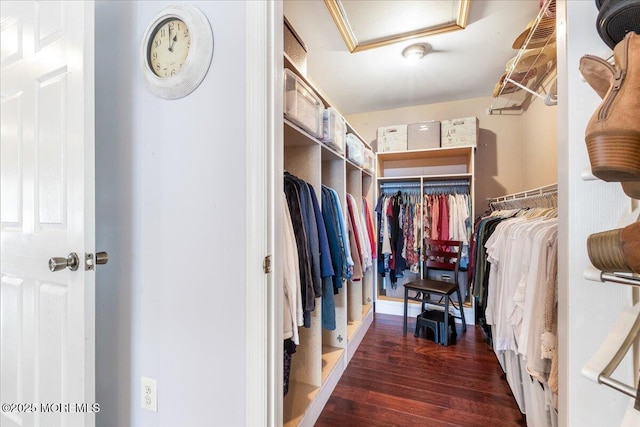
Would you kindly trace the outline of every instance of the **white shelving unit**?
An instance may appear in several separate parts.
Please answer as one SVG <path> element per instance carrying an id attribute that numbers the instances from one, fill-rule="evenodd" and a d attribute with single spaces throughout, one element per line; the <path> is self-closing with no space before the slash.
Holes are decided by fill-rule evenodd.
<path id="1" fill-rule="evenodd" d="M 414 188 L 419 188 L 422 195 L 424 187 L 431 184 L 463 181 L 468 183 L 472 206 L 474 205 L 474 191 L 475 147 L 469 146 L 452 147 L 377 153 L 377 189 L 383 184 L 387 183 L 404 184 L 413 184 Z M 388 314 L 403 315 L 403 297 L 404 293 L 402 283 L 421 277 L 423 273 L 421 265 L 420 273 L 416 274 L 405 272 L 405 276 L 397 285 L 396 289 L 390 289 L 386 282 L 386 278 L 376 275 L 376 312 Z M 466 320 L 468 324 L 474 323 L 473 299 L 470 299 L 464 306 Z M 419 315 L 420 304 L 410 301 L 408 317 Z"/>
<path id="2" fill-rule="evenodd" d="M 335 296 L 336 330 L 330 331 L 321 329 L 321 298 L 316 298 L 316 307 L 311 317 L 311 328 L 300 328 L 300 343 L 292 357 L 292 361 L 288 394 L 283 398 L 283 426 L 310 426 L 314 424 L 373 320 L 374 271 L 371 267 L 360 282 L 347 281 Z M 291 121 L 284 119 L 284 145 L 283 149 L 284 167 L 288 172 L 304 180 L 313 186 L 319 201 L 321 201 L 320 186 L 325 185 L 334 189 L 339 195 L 342 206 L 346 209 L 346 193 L 352 194 L 356 200 L 358 208 L 362 209 L 362 196 L 366 197 L 371 207 L 375 193 L 373 174 L 350 161 L 342 154 L 327 146 Z M 303 75 L 285 55 L 284 67 L 291 70 L 313 89 L 327 108 L 331 105 L 327 98 L 319 91 L 313 82 Z M 353 128 L 347 124 L 348 132 L 357 134 Z"/>

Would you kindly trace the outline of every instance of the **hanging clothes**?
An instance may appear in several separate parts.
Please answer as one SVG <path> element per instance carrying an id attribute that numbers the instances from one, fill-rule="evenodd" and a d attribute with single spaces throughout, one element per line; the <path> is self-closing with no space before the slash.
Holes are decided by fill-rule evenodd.
<path id="1" fill-rule="evenodd" d="M 315 308 L 315 298 L 321 297 L 322 313 L 321 319 L 323 328 L 331 330 L 336 328 L 335 313 L 335 294 L 341 285 L 344 273 L 348 270 L 348 262 L 344 261 L 343 240 L 339 231 L 344 214 L 335 202 L 332 190 L 321 188 L 321 197 L 331 199 L 326 204 L 325 212 L 322 211 L 315 190 L 312 185 L 286 172 L 284 178 L 284 188 L 298 255 L 298 263 L 300 282 L 300 291 L 303 310 L 303 322 L 299 323 L 306 327 L 311 327 L 311 313 Z M 334 246 L 335 256 L 331 252 L 331 246 Z"/>
<path id="2" fill-rule="evenodd" d="M 296 351 L 296 347 L 299 343 L 299 338 L 298 327 L 304 323 L 300 284 L 300 278 L 299 259 L 294 230 L 287 202 L 286 195 L 283 194 L 283 200 L 284 222 L 283 226 L 284 232 L 283 246 L 284 254 L 283 258 L 284 260 L 283 278 L 284 302 L 283 301 L 284 314 L 283 318 L 284 322 L 283 335 L 284 340 L 283 351 L 283 395 L 286 396 L 288 392 L 292 356 Z"/>
<path id="3" fill-rule="evenodd" d="M 362 259 L 360 255 L 360 247 L 361 245 L 357 235 L 357 230 L 350 206 L 349 198 L 347 198 L 348 211 L 347 216 L 347 226 L 349 241 L 353 262 L 352 272 L 350 280 L 354 282 L 360 281 L 362 279 L 363 271 L 363 266 Z"/>
<path id="4" fill-rule="evenodd" d="M 527 414 L 527 424 L 538 426 L 552 426 L 557 418 L 557 395 L 558 391 L 557 372 L 557 259 L 558 230 L 557 210 L 536 208 L 492 212 L 476 221 L 472 241 L 472 278 L 478 313 L 485 330 L 489 330 L 490 342 L 500 362 L 521 411 Z"/>
<path id="5" fill-rule="evenodd" d="M 291 339 L 294 344 L 299 344 L 299 340 L 298 327 L 303 325 L 304 321 L 300 282 L 299 259 L 293 225 L 286 200 L 286 196 L 283 195 L 284 210 L 284 222 L 283 226 L 284 232 L 283 247 L 284 253 L 283 259 L 284 317 L 283 339 Z"/>
<path id="6" fill-rule="evenodd" d="M 339 241 L 342 264 L 341 272 L 340 276 L 342 280 L 350 279 L 353 268 L 353 260 L 351 257 L 351 252 L 349 242 L 349 236 L 347 230 L 347 226 L 345 222 L 345 215 L 337 192 L 333 189 L 324 185 L 322 186 L 323 194 L 323 199 L 322 204 L 331 210 L 330 215 L 333 219 L 334 223 L 334 227 L 337 233 L 337 237 Z"/>
<path id="7" fill-rule="evenodd" d="M 333 330 L 336 328 L 335 313 L 335 301 L 333 289 L 333 277 L 335 274 L 333 267 L 327 233 L 322 213 L 313 187 L 309 185 L 311 197 L 318 234 L 319 247 L 320 253 L 320 269 L 322 284 L 322 297 L 321 301 L 322 307 L 322 327 L 329 330 Z"/>
<path id="8" fill-rule="evenodd" d="M 338 224 L 340 237 L 342 240 L 342 247 L 344 251 L 345 268 L 346 270 L 345 278 L 348 279 L 351 277 L 354 264 L 351 252 L 346 222 L 345 220 L 346 216 L 344 212 L 337 192 L 329 187 L 324 187 L 327 188 L 332 199 L 331 205 L 334 210 L 334 214 Z"/>
<path id="9" fill-rule="evenodd" d="M 304 327 L 310 327 L 310 317 L 309 313 L 315 309 L 315 301 L 314 282 L 312 272 L 312 262 L 308 242 L 308 222 L 304 220 L 303 209 L 303 205 L 300 198 L 300 189 L 299 185 L 295 180 L 291 179 L 285 174 L 284 188 L 289 211 L 291 216 L 299 259 L 299 264 L 301 288 L 302 301 L 304 313 Z"/>
<path id="10" fill-rule="evenodd" d="M 424 238 L 429 238 L 437 240 L 454 240 L 462 242 L 462 246 L 460 266 L 463 269 L 468 267 L 469 259 L 469 246 L 471 238 L 471 203 L 469 194 L 460 192 L 460 188 L 457 186 L 451 189 L 442 188 L 430 189 L 430 193 L 424 195 L 423 205 L 424 209 L 423 217 L 424 223 Z"/>
<path id="11" fill-rule="evenodd" d="M 397 191 L 394 195 L 381 194 L 376 207 L 379 234 L 378 239 L 378 273 L 383 276 L 390 275 L 391 287 L 395 289 L 398 278 L 403 277 L 405 269 L 419 269 L 419 256 L 417 249 L 415 231 L 416 213 L 421 211 L 414 206 L 420 203 L 419 199 L 408 194 Z"/>
<path id="12" fill-rule="evenodd" d="M 347 200 L 348 222 L 350 234 L 350 239 L 352 242 L 352 257 L 355 265 L 352 280 L 356 281 L 361 279 L 363 274 L 366 270 L 367 266 L 371 264 L 370 254 L 367 254 L 359 212 L 355 199 L 350 193 L 345 196 Z"/>
<path id="13" fill-rule="evenodd" d="M 313 288 L 315 296 L 318 297 L 322 295 L 322 280 L 320 260 L 319 231 L 317 227 L 317 223 L 311 195 L 312 188 L 304 181 L 290 174 L 285 173 L 285 183 L 289 182 L 295 186 L 298 190 L 301 208 L 305 229 L 308 251 L 311 261 L 311 267 Z"/>
<path id="14" fill-rule="evenodd" d="M 404 271 L 409 270 L 414 273 L 420 273 L 421 249 L 423 239 L 457 240 L 462 241 L 461 268 L 467 268 L 469 260 L 469 247 L 471 231 L 470 211 L 471 205 L 467 187 L 457 182 L 450 185 L 445 183 L 440 187 L 429 187 L 424 195 L 409 191 L 404 192 L 396 191 L 389 193 L 383 190 L 376 206 L 378 221 L 378 272 L 382 277 L 389 275 L 393 290 L 398 278 L 403 277 Z"/>
<path id="15" fill-rule="evenodd" d="M 372 260 L 377 258 L 377 251 L 375 234 L 375 230 L 372 213 L 367 199 L 363 195 L 362 199 L 363 207 L 362 213 L 363 217 L 363 222 L 366 226 L 367 236 L 369 243 L 371 255 Z"/>
<path id="16" fill-rule="evenodd" d="M 327 232 L 333 268 L 335 273 L 332 278 L 334 294 L 337 294 L 339 289 L 342 288 L 342 282 L 348 278 L 348 271 L 347 254 L 342 237 L 340 224 L 339 223 L 340 219 L 336 217 L 337 209 L 334 204 L 334 200 L 331 191 L 328 187 L 322 186 L 322 214 Z"/>

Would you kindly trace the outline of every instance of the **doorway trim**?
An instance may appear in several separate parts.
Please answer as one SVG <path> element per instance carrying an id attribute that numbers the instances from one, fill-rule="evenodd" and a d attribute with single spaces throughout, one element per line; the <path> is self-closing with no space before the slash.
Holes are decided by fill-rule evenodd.
<path id="1" fill-rule="evenodd" d="M 280 425 L 282 421 L 282 316 L 283 305 L 282 270 L 279 266 L 281 250 L 281 226 L 283 185 L 282 180 L 283 163 L 282 154 L 283 135 L 282 122 L 283 14 L 281 1 L 271 0 L 263 2 L 250 2 L 246 4 L 246 162 L 247 170 L 246 193 L 246 251 L 247 257 L 246 278 L 246 367 L 245 372 L 246 396 L 245 425 Z M 265 272 L 264 260 L 269 256 L 271 261 L 270 272 Z"/>

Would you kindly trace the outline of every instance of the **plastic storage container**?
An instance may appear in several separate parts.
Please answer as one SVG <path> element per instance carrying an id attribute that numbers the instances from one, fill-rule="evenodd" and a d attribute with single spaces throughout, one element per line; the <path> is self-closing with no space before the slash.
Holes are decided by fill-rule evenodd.
<path id="1" fill-rule="evenodd" d="M 320 99 L 307 84 L 303 81 L 289 69 L 284 69 L 284 115 L 290 120 L 306 130 L 313 136 L 317 138 L 322 138 L 323 134 L 322 125 L 322 117 L 324 106 Z"/>
<path id="2" fill-rule="evenodd" d="M 322 140 L 324 143 L 340 153 L 343 154 L 345 150 L 345 146 L 346 124 L 342 116 L 333 108 L 329 107 L 323 111 L 323 135 Z"/>
<path id="3" fill-rule="evenodd" d="M 347 159 L 353 162 L 359 166 L 363 166 L 364 162 L 364 145 L 358 137 L 351 133 L 346 133 L 346 153 Z"/>
<path id="4" fill-rule="evenodd" d="M 369 149 L 365 147 L 363 152 L 364 154 L 364 162 L 363 167 L 368 171 L 372 173 L 376 172 L 375 171 L 375 156 L 372 150 Z"/>

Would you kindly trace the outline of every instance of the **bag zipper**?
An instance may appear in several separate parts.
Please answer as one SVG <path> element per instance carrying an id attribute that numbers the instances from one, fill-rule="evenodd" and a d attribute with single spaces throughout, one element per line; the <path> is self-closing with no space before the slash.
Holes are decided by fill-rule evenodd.
<path id="1" fill-rule="evenodd" d="M 615 99 L 626 76 L 627 67 L 628 61 L 628 57 L 629 37 L 626 37 L 624 41 L 622 64 L 620 64 L 620 68 L 615 72 L 613 82 L 613 86 L 610 93 L 599 112 L 598 120 L 605 120 L 608 116 L 609 110 Z"/>

